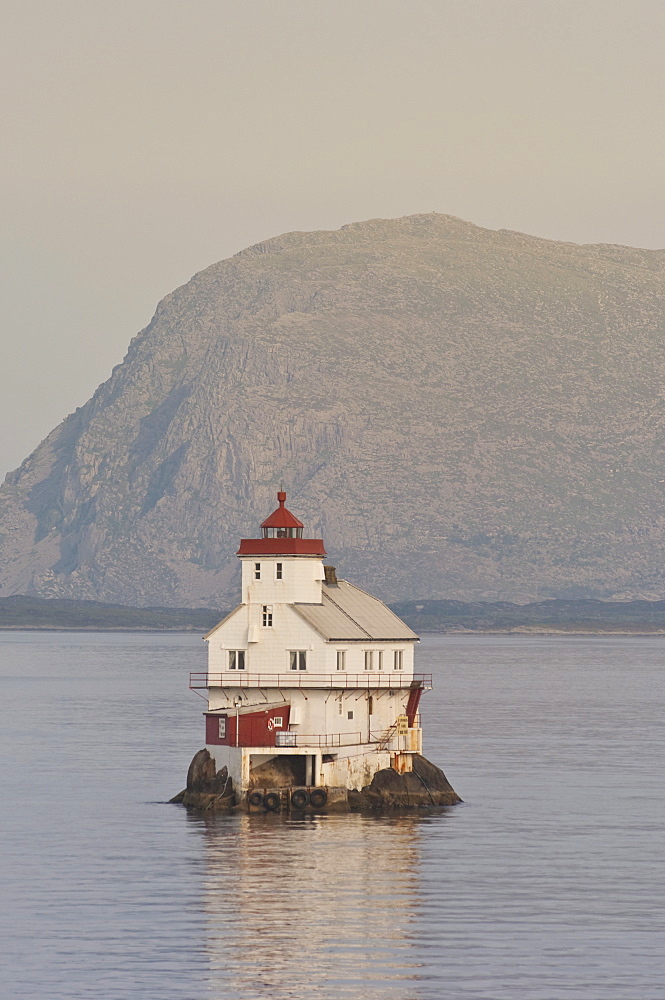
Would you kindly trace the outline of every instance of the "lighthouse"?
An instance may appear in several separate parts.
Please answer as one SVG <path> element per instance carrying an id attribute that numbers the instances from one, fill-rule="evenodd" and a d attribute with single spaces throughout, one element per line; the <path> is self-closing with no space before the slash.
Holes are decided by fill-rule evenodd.
<path id="1" fill-rule="evenodd" d="M 242 566 L 241 603 L 204 637 L 208 644 L 208 671 L 190 675 L 190 688 L 207 691 L 205 752 L 216 773 L 232 783 L 237 802 L 251 809 L 321 808 L 342 802 L 371 785 L 378 772 L 415 778 L 413 760 L 423 761 L 419 704 L 422 693 L 431 688 L 431 675 L 414 673 L 414 649 L 419 637 L 381 601 L 348 581 L 337 578 L 335 567 L 323 564 L 326 553 L 322 539 L 306 537 L 303 523 L 286 507 L 286 492 L 277 493 L 278 507 L 261 524 L 259 537 L 242 539 L 237 554 Z"/>

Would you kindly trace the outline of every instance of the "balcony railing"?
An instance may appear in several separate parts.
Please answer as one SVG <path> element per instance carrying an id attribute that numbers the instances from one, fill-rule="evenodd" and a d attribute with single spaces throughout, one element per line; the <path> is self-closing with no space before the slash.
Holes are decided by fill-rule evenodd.
<path id="1" fill-rule="evenodd" d="M 422 731 L 419 726 L 410 727 L 405 732 L 397 731 L 397 727 L 393 726 L 388 730 L 367 733 L 303 734 L 292 731 L 283 731 L 275 733 L 275 745 L 279 748 L 295 748 L 314 747 L 327 748 L 356 746 L 362 744 L 371 744 L 381 750 L 421 752 L 422 746 Z"/>
<path id="2" fill-rule="evenodd" d="M 283 731 L 275 733 L 276 747 L 332 747 L 353 746 L 368 742 L 360 733 L 315 734 L 304 734 Z"/>
<path id="3" fill-rule="evenodd" d="M 251 688 L 309 688 L 332 689 L 390 689 L 421 688 L 426 691 L 432 688 L 432 673 L 411 674 L 394 671 L 368 671 L 361 674 L 351 674 L 341 671 L 330 674 L 317 674 L 306 671 L 296 671 L 285 673 L 263 673 L 233 670 L 215 673 L 199 672 L 190 673 L 190 689 L 208 689 L 212 687 Z"/>

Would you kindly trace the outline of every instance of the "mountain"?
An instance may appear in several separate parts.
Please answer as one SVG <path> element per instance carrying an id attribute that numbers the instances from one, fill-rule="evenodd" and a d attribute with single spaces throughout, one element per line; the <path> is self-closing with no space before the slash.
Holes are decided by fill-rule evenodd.
<path id="1" fill-rule="evenodd" d="M 554 242 L 514 232 L 485 230 L 453 217 L 435 214 L 357 223 L 333 232 L 293 233 L 262 243 L 202 271 L 160 303 L 149 326 L 132 341 L 125 359 L 85 405 L 75 411 L 7 478 L 0 492 L 0 592 L 150 606 L 230 606 L 238 594 L 237 544 L 273 509 L 280 485 L 311 536 L 321 535 L 341 575 L 389 600 L 419 598 L 523 602 L 554 597 L 665 598 L 663 566 L 665 251 Z"/>

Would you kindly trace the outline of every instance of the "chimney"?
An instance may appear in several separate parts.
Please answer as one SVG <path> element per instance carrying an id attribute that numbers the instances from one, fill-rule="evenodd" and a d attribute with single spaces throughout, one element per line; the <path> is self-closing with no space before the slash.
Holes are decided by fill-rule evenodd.
<path id="1" fill-rule="evenodd" d="M 326 585 L 331 586 L 337 586 L 338 584 L 335 567 L 328 565 L 324 565 L 325 581 Z"/>

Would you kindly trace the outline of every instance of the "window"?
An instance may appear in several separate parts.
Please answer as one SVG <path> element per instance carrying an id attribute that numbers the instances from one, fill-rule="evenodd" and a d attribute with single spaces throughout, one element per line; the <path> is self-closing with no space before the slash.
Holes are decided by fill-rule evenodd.
<path id="1" fill-rule="evenodd" d="M 383 650 L 379 650 L 377 653 L 377 668 L 380 672 L 383 668 Z"/>
<path id="2" fill-rule="evenodd" d="M 346 671 L 346 651 L 338 650 L 336 656 L 337 657 L 336 661 L 337 671 Z"/>
<path id="3" fill-rule="evenodd" d="M 262 530 L 262 538 L 303 538 L 303 527 L 290 527 L 286 528 L 282 527 L 264 527 Z"/>
<path id="4" fill-rule="evenodd" d="M 306 670 L 306 663 L 307 655 L 306 651 L 290 651 L 289 658 L 290 656 L 290 670 Z"/>
<path id="5" fill-rule="evenodd" d="M 255 563 L 254 566 L 254 576 L 255 580 L 260 580 L 261 578 L 261 564 L 259 563 Z"/>
<path id="6" fill-rule="evenodd" d="M 263 627 L 272 627 L 273 623 L 273 616 L 272 612 L 273 610 L 272 606 L 266 605 L 262 607 L 262 621 Z"/>
<path id="7" fill-rule="evenodd" d="M 245 658 L 246 654 L 245 650 L 230 650 L 228 654 L 228 660 L 229 670 L 245 670 Z"/>
<path id="8" fill-rule="evenodd" d="M 403 650 L 394 650 L 394 670 L 403 670 Z"/>
<path id="9" fill-rule="evenodd" d="M 338 708 L 340 717 L 343 713 L 343 695 L 340 695 L 338 703 Z"/>
<path id="10" fill-rule="evenodd" d="M 374 669 L 374 655 L 373 651 L 365 651 L 364 656 L 364 668 L 366 671 L 370 671 Z"/>
<path id="11" fill-rule="evenodd" d="M 372 716 L 373 712 L 373 698 L 372 696 L 368 696 L 368 715 Z"/>
<path id="12" fill-rule="evenodd" d="M 280 561 L 276 565 L 276 571 L 275 575 L 277 580 L 283 580 L 283 565 Z"/>
<path id="13" fill-rule="evenodd" d="M 226 717 L 220 717 L 218 720 L 218 735 L 219 739 L 226 739 L 226 724 L 227 720 Z"/>
<path id="14" fill-rule="evenodd" d="M 352 710 L 347 712 L 347 718 L 350 720 L 352 720 L 354 716 L 354 714 Z"/>

